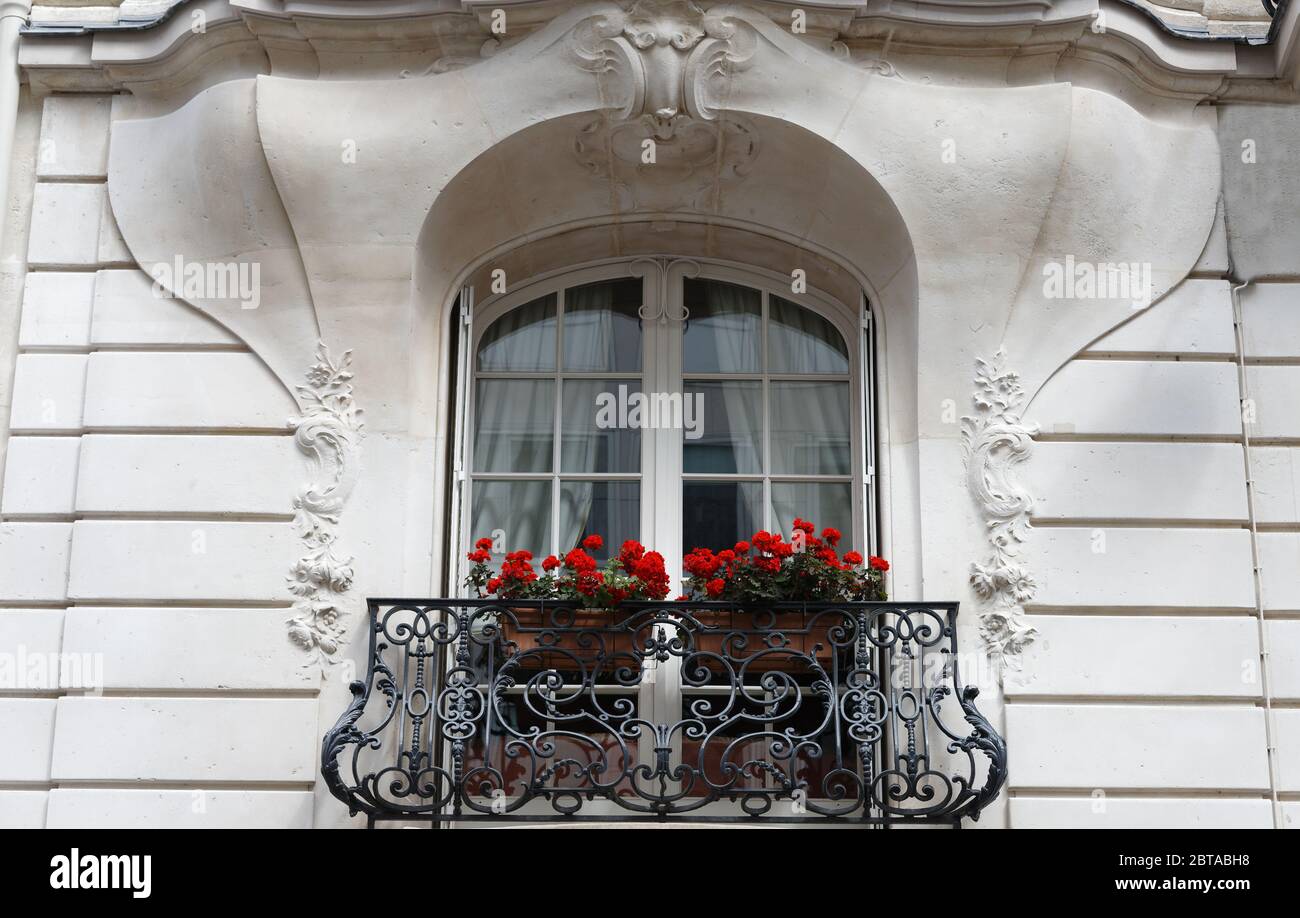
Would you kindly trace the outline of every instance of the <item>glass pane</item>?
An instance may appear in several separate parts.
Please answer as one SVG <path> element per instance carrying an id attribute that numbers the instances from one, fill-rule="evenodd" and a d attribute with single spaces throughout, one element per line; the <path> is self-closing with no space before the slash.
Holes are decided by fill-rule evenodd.
<path id="1" fill-rule="evenodd" d="M 815 523 L 818 532 L 827 527 L 838 528 L 844 537 L 840 547 L 846 551 L 852 543 L 852 485 L 848 482 L 831 482 L 821 483 L 805 482 L 793 483 L 771 482 L 771 517 L 773 531 L 780 531 L 788 540 L 791 536 L 793 519 L 797 517 Z"/>
<path id="2" fill-rule="evenodd" d="M 551 293 L 512 310 L 494 321 L 485 331 L 479 343 L 477 366 L 480 371 L 554 371 L 557 345 L 556 295 Z"/>
<path id="3" fill-rule="evenodd" d="M 775 373 L 821 374 L 847 374 L 849 370 L 848 350 L 843 337 L 835 326 L 817 313 L 776 296 L 770 296 L 768 337 L 769 359 L 769 371 Z"/>
<path id="4" fill-rule="evenodd" d="M 480 472 L 546 472 L 552 469 L 554 431 L 555 383 L 551 380 L 523 380 L 479 379 L 476 388 L 474 451 L 473 458 L 474 470 Z"/>
<path id="5" fill-rule="evenodd" d="M 550 538 L 551 508 L 550 481 L 489 481 L 477 480 L 472 483 L 471 541 L 484 536 L 493 536 L 496 530 L 503 531 L 505 551 L 530 550 L 539 559 L 548 553 Z"/>
<path id="6" fill-rule="evenodd" d="M 639 539 L 640 527 L 640 483 L 634 481 L 602 482 L 582 482 L 566 481 L 561 484 L 559 541 L 559 551 L 564 552 L 579 544 L 584 537 L 593 534 L 602 535 L 605 548 L 590 553 L 602 562 L 617 552 L 623 542 L 629 539 Z"/>
<path id="7" fill-rule="evenodd" d="M 717 482 L 687 481 L 683 484 L 683 548 L 686 553 L 697 547 L 705 547 L 715 551 L 732 547 L 738 540 L 750 538 L 756 530 L 763 528 L 763 486 L 761 482 Z"/>
<path id="8" fill-rule="evenodd" d="M 638 310 L 642 303 L 642 288 L 640 279 L 630 278 L 585 285 L 567 289 L 565 294 L 564 337 L 564 368 L 571 371 L 584 372 L 637 372 L 641 370 L 642 338 Z"/>
<path id="9" fill-rule="evenodd" d="M 772 474 L 846 475 L 851 473 L 850 424 L 850 400 L 848 383 L 796 382 L 771 381 L 770 388 Z"/>
<path id="10" fill-rule="evenodd" d="M 693 427 L 683 424 L 683 466 L 686 473 L 725 474 L 758 474 L 762 472 L 762 383 L 757 381 L 687 381 L 682 415 L 685 421 L 685 405 L 702 405 L 702 416 Z"/>
<path id="11" fill-rule="evenodd" d="M 620 406 L 627 406 L 629 397 L 640 390 L 639 380 L 565 379 L 562 385 L 563 400 L 561 426 L 561 470 L 565 472 L 594 473 L 639 472 L 641 452 L 641 430 L 628 424 L 638 419 Z"/>
<path id="12" fill-rule="evenodd" d="M 684 304 L 690 313 L 683 335 L 683 369 L 689 373 L 755 373 L 760 371 L 761 323 L 761 296 L 758 290 L 718 281 L 687 279 L 684 284 Z"/>

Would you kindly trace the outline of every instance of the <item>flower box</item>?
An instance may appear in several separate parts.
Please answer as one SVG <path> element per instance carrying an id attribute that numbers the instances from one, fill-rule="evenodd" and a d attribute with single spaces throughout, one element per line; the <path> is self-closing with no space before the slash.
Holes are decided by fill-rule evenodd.
<path id="1" fill-rule="evenodd" d="M 510 654 L 522 668 L 568 670 L 602 661 L 609 667 L 634 664 L 638 660 L 635 650 L 635 634 L 617 627 L 622 619 L 616 613 L 607 610 L 560 607 L 549 609 L 512 607 L 507 614 L 499 615 L 498 622 L 501 640 L 516 647 Z"/>
<path id="2" fill-rule="evenodd" d="M 775 670 L 789 670 L 793 661 L 798 661 L 800 656 L 813 657 L 824 667 L 828 667 L 835 648 L 830 639 L 829 630 L 842 619 L 834 615 L 798 612 L 770 612 L 763 609 L 695 609 L 689 613 L 704 629 L 695 633 L 695 650 L 705 653 L 717 654 L 737 666 L 744 665 L 746 672 L 763 672 Z M 738 646 L 733 636 L 747 639 L 743 646 Z"/>
<path id="3" fill-rule="evenodd" d="M 866 560 L 857 550 L 839 554 L 840 531 L 828 527 L 819 534 L 812 522 L 794 518 L 788 543 L 780 533 L 761 532 L 717 553 L 697 546 L 682 559 L 686 575 L 680 628 L 690 633 L 690 645 L 701 656 L 697 662 L 716 670 L 725 663 L 754 672 L 797 666 L 799 658 L 829 664 L 836 651 L 830 632 L 841 621 L 833 604 L 886 600 L 886 560 L 873 556 Z M 602 567 L 590 553 L 604 548 L 603 537 L 592 533 L 562 557 L 548 556 L 535 571 L 529 550 L 506 552 L 499 572 L 492 568 L 493 553 L 502 553 L 490 538 L 480 538 L 468 558 L 473 564 L 464 583 L 480 597 L 493 596 L 512 610 L 500 621 L 501 639 L 516 646 L 515 654 L 530 654 L 547 668 L 574 669 L 602 659 L 632 665 L 649 652 L 680 655 L 680 647 L 646 647 L 655 640 L 648 631 L 618 613 L 625 602 L 663 601 L 670 583 L 662 556 L 629 539 Z M 526 601 L 558 604 L 551 607 L 512 605 Z M 797 608 L 801 603 L 832 604 L 811 610 Z"/>

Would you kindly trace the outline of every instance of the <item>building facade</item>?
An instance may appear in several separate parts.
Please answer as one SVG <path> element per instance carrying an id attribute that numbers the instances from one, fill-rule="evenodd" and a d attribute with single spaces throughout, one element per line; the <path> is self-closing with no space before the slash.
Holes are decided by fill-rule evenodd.
<path id="1" fill-rule="evenodd" d="M 11 743 L 0 759 L 2 826 L 358 826 L 320 780 L 320 744 L 367 666 L 366 597 L 458 596 L 472 537 L 504 529 L 513 546 L 560 553 L 595 526 L 660 548 L 670 566 L 696 543 L 806 518 L 842 529 L 854 549 L 889 557 L 891 597 L 958 602 L 962 670 L 1009 749 L 1007 783 L 979 826 L 1300 827 L 1300 178 L 1291 163 L 1300 138 L 1298 8 L 1235 0 L 781 3 L 380 0 L 163 0 L 29 5 L 3 1 L 8 169 L 0 294 L 0 644 L 11 669 L 0 702 Z M 629 437 L 569 419 L 569 406 L 620 387 L 702 398 L 698 439 L 670 424 Z"/>

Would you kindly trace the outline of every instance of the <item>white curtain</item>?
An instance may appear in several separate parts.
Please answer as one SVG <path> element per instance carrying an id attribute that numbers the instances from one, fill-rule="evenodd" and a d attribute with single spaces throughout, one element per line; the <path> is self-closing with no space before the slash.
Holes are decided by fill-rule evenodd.
<path id="1" fill-rule="evenodd" d="M 847 374 L 849 370 L 848 349 L 843 337 L 833 324 L 813 311 L 772 295 L 769 299 L 769 320 L 768 335 L 769 371 L 773 373 L 824 374 Z"/>
<path id="2" fill-rule="evenodd" d="M 851 475 L 850 400 L 848 383 L 835 381 L 825 382 L 772 380 L 770 384 L 769 397 L 771 432 L 771 474 Z"/>

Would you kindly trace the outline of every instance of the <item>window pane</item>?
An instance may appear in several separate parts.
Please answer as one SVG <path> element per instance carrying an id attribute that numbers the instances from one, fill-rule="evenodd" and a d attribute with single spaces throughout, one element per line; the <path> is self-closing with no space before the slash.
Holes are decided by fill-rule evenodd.
<path id="1" fill-rule="evenodd" d="M 616 552 L 627 539 L 639 539 L 640 527 L 640 482 L 627 481 L 615 482 L 582 482 L 566 481 L 561 484 L 559 541 L 558 552 L 564 552 L 577 545 L 588 535 L 599 534 L 604 538 L 604 549 L 590 553 L 602 562 Z"/>
<path id="2" fill-rule="evenodd" d="M 481 472 L 545 472 L 551 470 L 554 433 L 555 385 L 552 380 L 521 380 L 479 379 L 476 388 L 474 455 L 474 470 Z"/>
<path id="3" fill-rule="evenodd" d="M 556 295 L 551 293 L 512 310 L 499 318 L 488 327 L 480 340 L 477 367 L 483 371 L 546 371 L 555 369 L 557 341 L 556 308 Z"/>
<path id="4" fill-rule="evenodd" d="M 824 527 L 833 527 L 840 530 L 844 537 L 841 547 L 846 548 L 852 544 L 852 490 L 850 482 L 805 483 L 792 483 L 772 482 L 771 487 L 772 530 L 781 532 L 786 538 L 790 538 L 793 520 L 797 517 L 813 522 L 818 528 L 818 534 Z"/>
<path id="5" fill-rule="evenodd" d="M 763 526 L 763 486 L 761 482 L 715 482 L 685 481 L 683 485 L 683 549 L 687 552 L 698 546 L 716 550 L 732 547 L 740 539 L 747 539 Z"/>
<path id="6" fill-rule="evenodd" d="M 640 470 L 641 444 L 641 429 L 603 425 L 625 423 L 629 418 L 620 416 L 619 406 L 627 404 L 628 397 L 640 389 L 639 380 L 566 379 L 562 385 L 563 399 L 561 427 L 561 472 L 636 472 Z"/>
<path id="7" fill-rule="evenodd" d="M 757 381 L 690 381 L 685 384 L 684 415 L 686 405 L 695 405 L 702 399 L 702 419 L 698 418 L 694 430 L 683 426 L 683 466 L 686 473 L 725 474 L 758 474 L 762 472 L 762 383 Z"/>
<path id="8" fill-rule="evenodd" d="M 498 529 L 505 533 L 504 544 L 507 551 L 530 550 L 538 559 L 548 553 L 550 538 L 551 508 L 550 481 L 491 481 L 475 480 L 472 485 L 471 539 L 492 535 Z"/>
<path id="9" fill-rule="evenodd" d="M 835 326 L 817 313 L 776 296 L 770 296 L 768 337 L 769 359 L 769 371 L 774 373 L 827 374 L 847 374 L 849 370 L 848 350 L 843 337 Z"/>
<path id="10" fill-rule="evenodd" d="M 584 372 L 637 372 L 641 370 L 642 338 L 638 310 L 642 303 L 642 288 L 640 279 L 630 278 L 585 285 L 568 289 L 565 294 L 564 337 L 564 368 L 571 371 Z"/>
<path id="11" fill-rule="evenodd" d="M 771 457 L 773 474 L 799 474 L 846 475 L 851 473 L 850 424 L 850 406 L 848 383 L 796 382 L 771 381 L 770 386 L 771 433 Z"/>
<path id="12" fill-rule="evenodd" d="M 761 322 L 761 296 L 758 290 L 718 281 L 687 279 L 684 285 L 684 304 L 690 313 L 683 335 L 683 368 L 686 373 L 754 373 L 760 371 Z"/>

